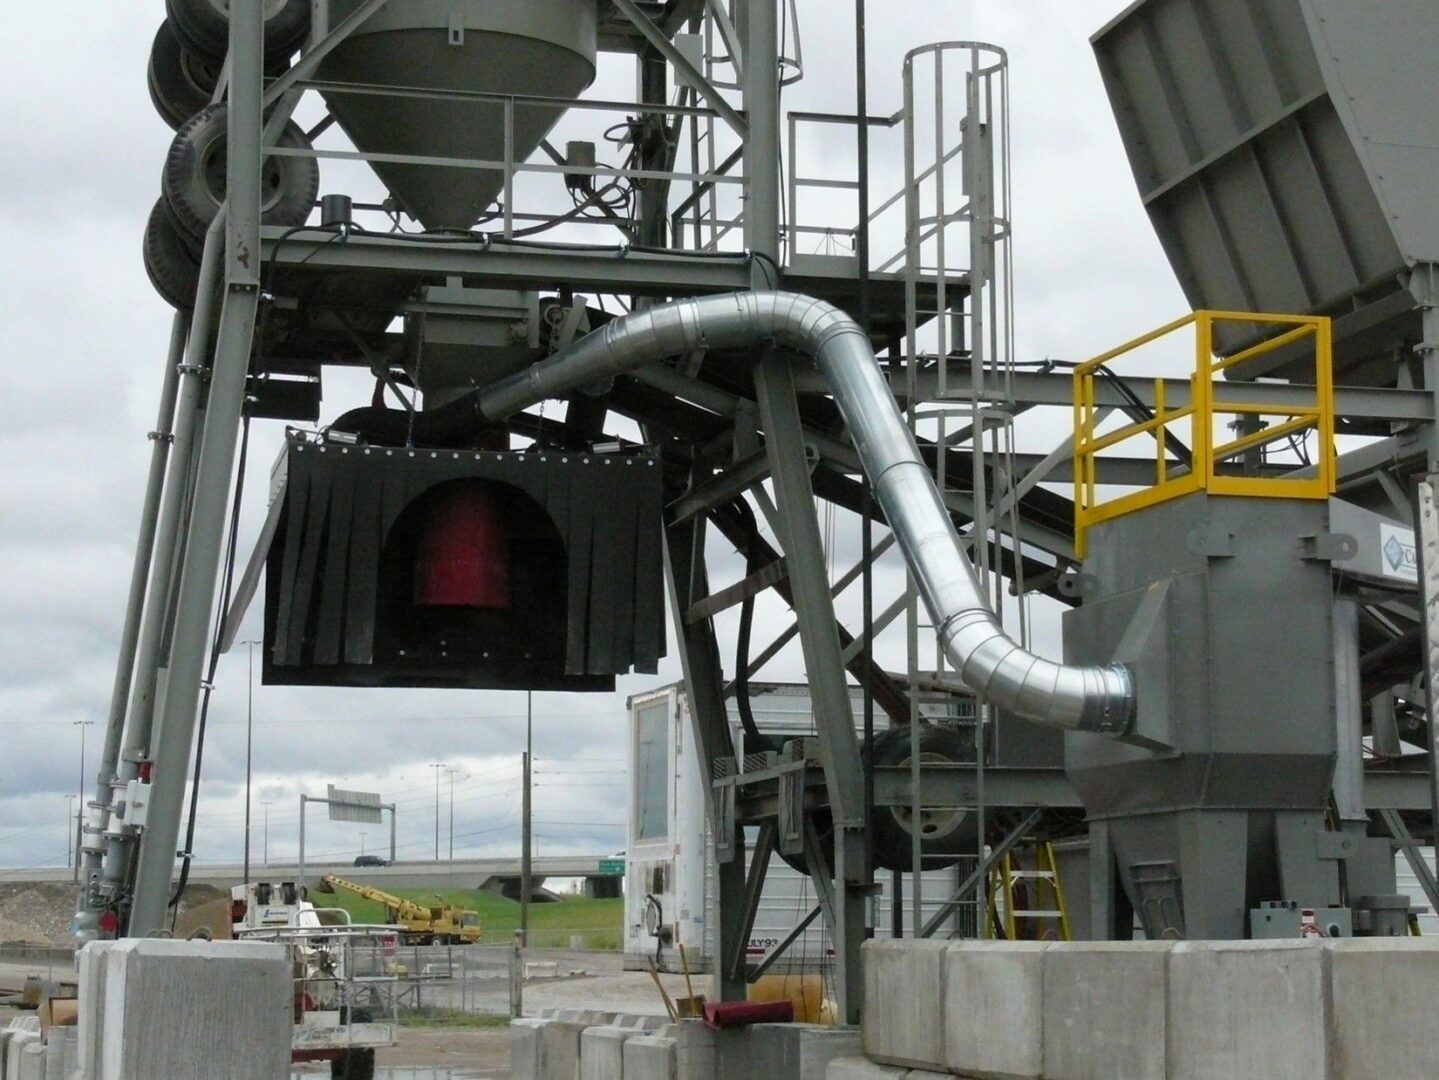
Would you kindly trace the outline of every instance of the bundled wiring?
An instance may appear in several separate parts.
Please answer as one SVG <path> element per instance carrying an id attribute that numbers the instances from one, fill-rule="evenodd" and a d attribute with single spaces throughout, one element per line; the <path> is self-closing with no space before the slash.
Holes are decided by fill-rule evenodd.
<path id="1" fill-rule="evenodd" d="M 243 497 L 250 429 L 249 410 L 247 406 L 242 422 L 242 430 L 236 470 L 235 490 L 231 508 L 230 525 L 224 562 L 224 572 L 220 602 L 216 614 L 209 659 L 198 720 L 198 733 L 186 836 L 178 881 L 168 906 L 173 909 L 172 930 L 179 913 L 178 905 L 188 884 L 193 857 L 193 849 L 196 831 L 206 730 L 220 655 L 225 618 L 231 603 L 238 544 L 239 520 Z"/>

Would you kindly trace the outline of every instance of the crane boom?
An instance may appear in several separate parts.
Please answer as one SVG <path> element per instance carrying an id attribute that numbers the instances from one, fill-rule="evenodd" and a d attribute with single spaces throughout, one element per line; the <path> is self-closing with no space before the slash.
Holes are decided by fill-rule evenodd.
<path id="1" fill-rule="evenodd" d="M 321 882 L 332 889 L 341 889 L 380 904 L 386 909 L 386 921 L 399 927 L 407 943 L 425 944 L 436 943 L 472 944 L 480 940 L 482 932 L 477 911 L 455 907 L 436 894 L 436 905 L 427 906 L 368 885 L 347 880 L 334 875 L 326 875 Z"/>

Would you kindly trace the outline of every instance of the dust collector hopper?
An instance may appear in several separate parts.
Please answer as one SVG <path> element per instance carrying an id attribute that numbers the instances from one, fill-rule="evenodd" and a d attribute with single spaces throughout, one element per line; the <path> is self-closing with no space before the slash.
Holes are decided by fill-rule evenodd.
<path id="1" fill-rule="evenodd" d="M 327 57 L 319 72 L 328 106 L 359 151 L 375 154 L 496 162 L 493 170 L 373 161 L 372 166 L 404 209 L 430 230 L 471 228 L 503 189 L 507 140 L 517 163 L 533 152 L 565 111 L 567 102 L 581 94 L 594 79 L 597 48 L 597 13 L 595 0 L 535 0 L 502 4 L 480 0 L 417 0 L 385 7 Z M 359 6 L 359 0 L 334 2 L 331 22 L 338 23 Z M 390 88 L 381 92 L 340 90 L 338 82 Z M 494 94 L 517 97 L 512 106 Z M 512 111 L 508 135 L 506 113 Z"/>

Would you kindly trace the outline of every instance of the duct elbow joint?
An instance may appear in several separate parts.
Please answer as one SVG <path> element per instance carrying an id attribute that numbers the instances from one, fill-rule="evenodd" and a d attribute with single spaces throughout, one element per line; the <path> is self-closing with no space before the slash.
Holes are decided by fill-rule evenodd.
<path id="1" fill-rule="evenodd" d="M 1116 663 L 1103 668 L 1091 669 L 1100 683 L 1097 692 L 1087 695 L 1086 706 L 1078 730 L 1107 735 L 1122 740 L 1133 732 L 1138 715 L 1134 676 L 1126 664 Z"/>

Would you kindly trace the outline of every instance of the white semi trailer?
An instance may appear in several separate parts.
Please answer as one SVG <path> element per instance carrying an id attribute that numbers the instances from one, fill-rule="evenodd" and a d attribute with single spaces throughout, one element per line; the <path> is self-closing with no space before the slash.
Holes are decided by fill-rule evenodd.
<path id="1" fill-rule="evenodd" d="M 693 743 L 688 701 L 682 683 L 633 696 L 629 701 L 629 766 L 631 778 L 626 872 L 624 957 L 627 970 L 643 970 L 653 960 L 661 971 L 680 971 L 682 944 L 691 971 L 711 971 L 715 949 L 713 910 L 713 837 L 706 818 L 706 781 Z M 816 899 L 811 881 L 777 855 L 772 858 L 747 951 L 753 963 L 784 939 L 814 906 Z M 750 689 L 754 719 L 764 733 L 796 738 L 815 734 L 815 725 L 807 686 L 755 682 Z M 778 974 L 825 974 L 834 953 L 826 926 L 816 918 L 771 970 Z M 958 866 L 925 872 L 920 888 L 926 919 L 952 894 L 960 878 L 974 867 L 973 859 L 962 859 Z M 868 916 L 879 937 L 891 936 L 892 872 L 877 871 L 880 890 Z M 962 700 L 947 707 L 947 722 L 962 725 L 974 717 L 970 701 Z M 729 700 L 732 734 L 743 753 L 744 735 L 733 699 Z M 911 875 L 904 874 L 905 933 L 911 933 Z M 861 690 L 853 689 L 853 709 L 858 722 L 862 716 Z M 881 711 L 875 725 L 882 732 L 888 725 Z M 746 841 L 752 850 L 754 829 Z"/>

